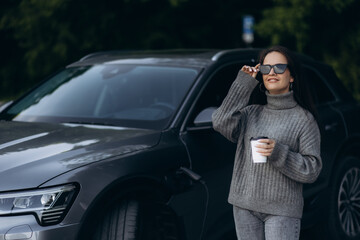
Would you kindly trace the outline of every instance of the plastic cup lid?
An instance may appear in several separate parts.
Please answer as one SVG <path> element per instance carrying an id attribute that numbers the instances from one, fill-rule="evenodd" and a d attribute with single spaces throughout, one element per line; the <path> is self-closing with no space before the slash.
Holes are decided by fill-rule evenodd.
<path id="1" fill-rule="evenodd" d="M 267 139 L 269 138 L 264 136 L 260 136 L 258 137 L 253 137 L 249 139 L 251 140 L 249 141 L 256 140 L 254 141 L 262 139 Z"/>

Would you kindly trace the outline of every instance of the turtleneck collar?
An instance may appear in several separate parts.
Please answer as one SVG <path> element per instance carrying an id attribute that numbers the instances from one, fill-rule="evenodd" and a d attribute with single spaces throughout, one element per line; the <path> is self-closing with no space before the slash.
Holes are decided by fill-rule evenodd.
<path id="1" fill-rule="evenodd" d="M 272 95 L 266 91 L 267 100 L 267 104 L 266 106 L 267 108 L 277 110 L 294 108 L 297 104 L 297 103 L 294 98 L 293 93 L 293 91 L 290 91 L 286 93 L 282 94 Z"/>

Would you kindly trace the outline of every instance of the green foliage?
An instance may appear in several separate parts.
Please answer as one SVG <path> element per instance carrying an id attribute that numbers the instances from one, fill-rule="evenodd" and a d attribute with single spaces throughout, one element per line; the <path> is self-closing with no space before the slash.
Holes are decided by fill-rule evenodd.
<path id="1" fill-rule="evenodd" d="M 3 56 L 0 60 L 0 99 L 15 97 L 58 69 L 74 61 L 91 52 L 109 50 L 150 49 L 191 48 L 233 48 L 247 46 L 242 41 L 242 17 L 250 13 L 255 19 L 255 41 L 252 46 L 263 47 L 274 44 L 280 44 L 330 63 L 352 92 L 360 98 L 360 87 L 357 80 L 360 75 L 357 65 L 359 61 L 360 35 L 358 10 L 360 6 L 360 1 L 350 0 L 263 0 L 253 1 L 219 0 L 85 0 L 2 0 L 0 11 L 0 45 Z"/>
<path id="2" fill-rule="evenodd" d="M 262 37 L 271 39 L 271 44 L 280 44 L 280 42 L 285 42 L 294 41 L 296 45 L 297 50 L 303 50 L 304 44 L 308 41 L 309 37 L 308 33 L 309 29 L 309 25 L 305 21 L 309 16 L 309 12 L 307 11 L 311 6 L 302 0 L 300 4 L 299 1 L 291 1 L 294 2 L 290 5 L 286 4 L 283 6 L 277 6 L 263 11 L 264 19 L 254 28 Z"/>
<path id="3" fill-rule="evenodd" d="M 270 39 L 271 44 L 280 44 L 322 60 L 333 66 L 337 74 L 357 99 L 360 100 L 360 71 L 358 66 L 360 58 L 360 19 L 358 11 L 360 8 L 360 1 L 351 0 L 273 0 L 274 6 L 263 11 L 263 17 L 255 29 L 261 37 Z"/>
<path id="4" fill-rule="evenodd" d="M 228 48 L 245 46 L 241 39 L 241 30 L 242 15 L 251 13 L 258 18 L 260 13 L 255 2 L 245 7 L 241 1 L 235 0 L 130 0 L 106 0 L 102 1 L 94 0 L 80 1 L 82 0 L 3 0 L 0 12 L 0 42 L 5 58 L 1 59 L 0 72 L 0 99 L 16 96 L 59 68 L 91 52 L 109 50 L 148 49 L 185 48 Z M 260 0 L 261 6 L 266 7 L 268 0 Z"/>

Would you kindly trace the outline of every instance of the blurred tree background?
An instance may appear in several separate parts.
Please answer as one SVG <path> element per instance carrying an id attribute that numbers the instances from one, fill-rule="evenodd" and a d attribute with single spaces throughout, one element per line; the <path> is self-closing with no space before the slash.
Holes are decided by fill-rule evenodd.
<path id="1" fill-rule="evenodd" d="M 242 40 L 242 17 L 249 14 L 255 17 L 255 40 L 252 47 L 267 47 L 274 44 L 280 44 L 332 65 L 339 76 L 356 98 L 360 100 L 360 69 L 357 65 L 360 61 L 360 1 L 350 0 L 259 0 L 255 1 L 233 0 L 107 0 L 2 0 L 0 11 L 0 43 L 2 55 L 0 67 L 0 100 L 14 98 L 53 72 L 91 52 L 109 50 L 130 50 L 188 48 L 231 48 L 246 47 Z"/>

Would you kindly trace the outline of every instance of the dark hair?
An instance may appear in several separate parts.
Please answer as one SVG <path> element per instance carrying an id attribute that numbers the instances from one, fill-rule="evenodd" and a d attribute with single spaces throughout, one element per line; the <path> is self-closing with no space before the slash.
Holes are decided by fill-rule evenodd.
<path id="1" fill-rule="evenodd" d="M 317 119 L 317 113 L 314 105 L 312 99 L 310 92 L 304 78 L 302 74 L 302 65 L 298 58 L 289 50 L 285 47 L 281 46 L 274 46 L 267 49 L 262 50 L 259 55 L 259 63 L 263 64 L 265 58 L 269 53 L 274 52 L 278 52 L 285 56 L 287 60 L 289 70 L 291 75 L 294 79 L 292 86 L 292 90 L 294 94 L 294 98 L 297 103 L 303 108 L 310 112 Z M 259 88 L 255 88 L 250 99 L 250 104 L 266 104 L 266 97 L 265 92 Z M 265 89 L 262 76 L 260 72 L 258 73 L 257 78 L 262 85 L 262 88 Z"/>

